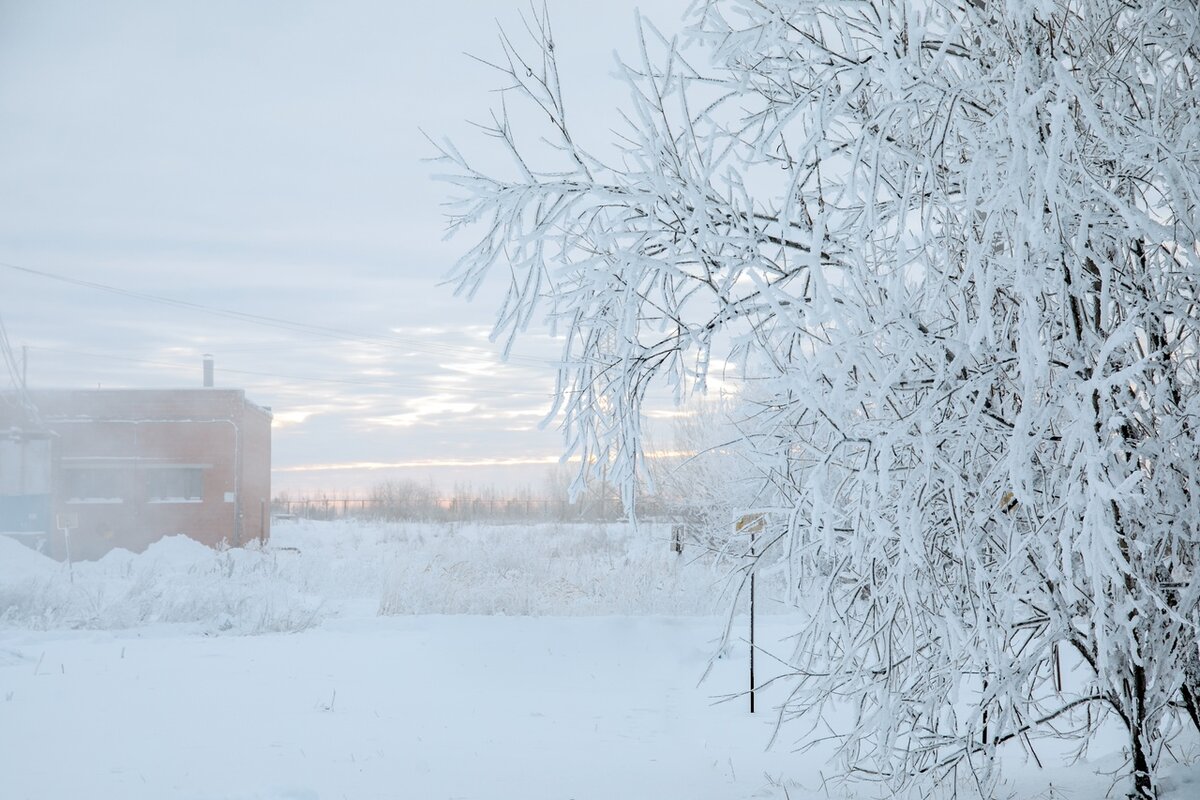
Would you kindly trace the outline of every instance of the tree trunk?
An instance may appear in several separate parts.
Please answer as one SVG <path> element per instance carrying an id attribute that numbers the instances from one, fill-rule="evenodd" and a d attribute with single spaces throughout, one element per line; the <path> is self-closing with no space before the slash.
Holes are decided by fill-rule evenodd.
<path id="1" fill-rule="evenodd" d="M 1186 679 L 1180 689 L 1181 696 L 1188 714 L 1198 732 L 1200 732 L 1200 698 L 1198 694 L 1199 687 L 1191 685 Z"/>
<path id="2" fill-rule="evenodd" d="M 1127 698 L 1129 703 L 1128 720 L 1132 758 L 1133 789 L 1129 796 L 1134 800 L 1154 800 L 1157 796 L 1150 769 L 1146 728 L 1147 722 L 1145 710 L 1146 684 L 1146 675 L 1144 666 L 1134 664 L 1131 668 L 1132 685 L 1126 682 Z"/>

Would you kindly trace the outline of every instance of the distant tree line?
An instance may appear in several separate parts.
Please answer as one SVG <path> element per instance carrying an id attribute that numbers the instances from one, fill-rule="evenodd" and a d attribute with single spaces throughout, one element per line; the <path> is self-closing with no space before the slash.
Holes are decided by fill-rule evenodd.
<path id="1" fill-rule="evenodd" d="M 328 520 L 345 518 L 392 521 L 593 521 L 615 520 L 627 517 L 617 486 L 601 481 L 592 481 L 573 501 L 569 496 L 568 475 L 556 473 L 549 475 L 541 491 L 529 486 L 513 489 L 502 489 L 492 485 L 478 486 L 468 483 L 456 484 L 449 492 L 432 484 L 409 479 L 383 481 L 358 494 L 320 491 L 300 492 L 280 492 L 273 500 L 273 514 L 277 517 Z M 672 515 L 661 498 L 647 496 L 638 507 L 639 516 L 660 517 Z"/>

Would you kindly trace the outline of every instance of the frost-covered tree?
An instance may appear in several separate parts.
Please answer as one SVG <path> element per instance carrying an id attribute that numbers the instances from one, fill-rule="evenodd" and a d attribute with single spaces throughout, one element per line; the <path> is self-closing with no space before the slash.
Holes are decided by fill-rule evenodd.
<path id="1" fill-rule="evenodd" d="M 631 480 L 644 467 L 639 420 L 648 387 L 661 382 L 683 397 L 702 390 L 713 359 L 740 363 L 753 393 L 743 404 L 740 449 L 783 518 L 772 541 L 820 584 L 810 586 L 786 717 L 825 718 L 838 739 L 846 773 L 921 792 L 966 778 L 990 792 L 995 751 L 1045 732 L 1087 738 L 1108 717 L 1127 730 L 1132 794 L 1150 799 L 1166 744 L 1183 725 L 1199 728 L 1200 388 L 1196 338 L 1200 330 L 1200 15 L 1194 2 L 924 0 L 859 3 L 794 0 L 710 0 L 693 5 L 683 37 L 669 41 L 644 27 L 638 61 L 623 68 L 632 93 L 614 155 L 590 153 L 570 123 L 545 16 L 531 19 L 532 48 L 505 45 L 498 67 L 509 82 L 491 132 L 512 157 L 512 171 L 482 171 L 447 144 L 448 177 L 459 189 L 452 228 L 480 234 L 454 275 L 468 293 L 497 265 L 512 276 L 496 331 L 512 337 L 541 311 L 562 328 L 565 341 L 558 396 L 572 454 Z M 509 113 L 519 102 L 536 110 L 535 118 Z"/>

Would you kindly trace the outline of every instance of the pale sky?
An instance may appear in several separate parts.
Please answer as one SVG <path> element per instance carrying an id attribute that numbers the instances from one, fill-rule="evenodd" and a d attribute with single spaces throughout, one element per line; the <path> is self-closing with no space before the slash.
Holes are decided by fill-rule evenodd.
<path id="1" fill-rule="evenodd" d="M 445 186 L 430 180 L 432 148 L 420 131 L 449 136 L 470 152 L 482 144 L 466 121 L 485 120 L 500 78 L 464 54 L 497 55 L 496 22 L 516 28 L 520 0 L 328 2 L 73 2 L 0 0 L 0 263 L 0 278 L 0 312 L 14 348 L 28 347 L 30 388 L 197 386 L 201 379 L 201 353 L 214 353 L 218 386 L 245 388 L 250 399 L 275 410 L 275 489 L 359 490 L 388 477 L 537 485 L 562 449 L 556 428 L 537 428 L 549 404 L 557 344 L 541 333 L 526 338 L 507 365 L 487 338 L 497 308 L 495 290 L 468 303 L 439 283 L 468 240 L 442 242 Z M 632 53 L 635 6 L 663 27 L 673 27 L 687 0 L 622 0 L 600 3 L 549 3 L 573 117 L 606 141 L 624 91 L 613 79 L 615 50 Z M 304 328 L 260 324 L 193 306 L 299 322 Z"/>

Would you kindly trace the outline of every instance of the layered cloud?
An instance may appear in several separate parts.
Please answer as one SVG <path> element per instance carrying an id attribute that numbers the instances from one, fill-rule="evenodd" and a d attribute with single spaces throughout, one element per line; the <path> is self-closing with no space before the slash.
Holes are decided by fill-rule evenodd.
<path id="1" fill-rule="evenodd" d="M 28 345 L 28 382 L 37 387 L 151 387 L 200 385 L 202 353 L 216 356 L 218 385 L 239 387 L 274 411 L 277 482 L 315 485 L 333 472 L 370 477 L 364 463 L 406 470 L 536 469 L 553 462 L 562 445 L 553 425 L 543 428 L 560 344 L 535 328 L 504 362 L 489 337 L 504 275 L 468 303 L 442 283 L 462 245 L 442 241 L 444 188 L 429 181 L 433 149 L 420 129 L 455 135 L 471 147 L 470 119 L 485 116 L 494 76 L 459 52 L 488 53 L 495 47 L 495 3 L 412 4 L 371 0 L 350 4 L 241 3 L 155 4 L 119 1 L 103 5 L 16 4 L 6 9 L 0 45 L 0 261 L 35 271 L 0 268 L 0 309 L 17 350 Z M 633 41 L 633 1 L 594 7 L 562 1 L 552 4 L 566 79 L 593 101 L 575 112 L 606 132 L 622 93 L 608 80 L 613 42 Z M 640 0 L 641 9 L 668 21 L 686 5 L 686 0 Z M 519 26 L 515 11 L 501 20 Z"/>

